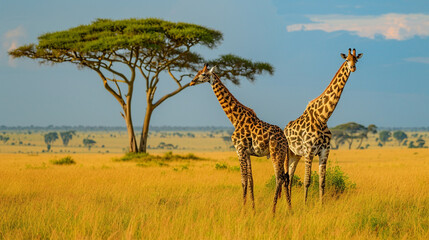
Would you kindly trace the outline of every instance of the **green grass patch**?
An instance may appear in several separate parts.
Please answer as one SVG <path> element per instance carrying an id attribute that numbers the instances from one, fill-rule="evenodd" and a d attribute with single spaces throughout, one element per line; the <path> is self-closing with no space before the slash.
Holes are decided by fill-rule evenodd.
<path id="1" fill-rule="evenodd" d="M 225 168 L 225 171 L 228 167 L 229 166 L 225 163 L 216 163 L 215 168 L 215 169 L 220 170 L 224 170 Z"/>
<path id="2" fill-rule="evenodd" d="M 221 170 L 236 171 L 240 171 L 240 167 L 238 166 L 229 166 L 228 164 L 224 163 L 216 163 L 215 168 L 217 170 Z"/>
<path id="3" fill-rule="evenodd" d="M 76 163 L 71 156 L 67 156 L 65 157 L 64 157 L 60 159 L 54 159 L 50 161 L 52 164 L 59 165 L 69 165 L 76 164 Z"/>
<path id="4" fill-rule="evenodd" d="M 184 155 L 178 155 L 171 152 L 167 152 L 163 155 L 159 156 L 151 155 L 147 153 L 128 153 L 124 156 L 120 158 L 113 159 L 113 161 L 120 162 L 137 162 L 137 167 L 143 167 L 158 166 L 162 167 L 169 166 L 168 162 L 178 161 L 195 160 L 205 160 L 191 153 Z M 180 170 L 187 170 L 189 166 L 185 165 L 187 166 Z"/>
<path id="5" fill-rule="evenodd" d="M 337 164 L 333 166 L 328 166 L 326 170 L 325 189 L 326 193 L 330 193 L 334 195 L 336 194 L 340 194 L 347 190 L 354 189 L 356 188 L 356 184 L 352 182 L 346 174 L 341 169 Z M 314 171 L 311 175 L 310 186 L 310 191 L 313 191 L 314 193 L 318 193 L 319 187 L 319 176 L 318 172 Z M 298 188 L 303 186 L 303 182 L 300 177 L 294 174 L 292 182 L 292 187 L 298 187 Z M 276 183 L 276 179 L 274 175 L 266 182 L 266 187 L 270 189 L 275 189 Z"/>
<path id="6" fill-rule="evenodd" d="M 115 161 L 119 162 L 124 161 L 145 162 L 156 161 L 170 161 L 191 160 L 204 160 L 204 158 L 201 158 L 197 156 L 192 153 L 190 153 L 186 155 L 180 155 L 174 154 L 170 151 L 161 156 L 155 155 L 151 155 L 147 153 L 128 153 L 124 156 L 120 158 L 116 158 L 112 160 Z"/>
<path id="7" fill-rule="evenodd" d="M 26 165 L 26 169 L 47 169 L 48 167 L 46 163 L 41 163 L 43 164 L 39 166 L 35 166 L 28 164 Z"/>

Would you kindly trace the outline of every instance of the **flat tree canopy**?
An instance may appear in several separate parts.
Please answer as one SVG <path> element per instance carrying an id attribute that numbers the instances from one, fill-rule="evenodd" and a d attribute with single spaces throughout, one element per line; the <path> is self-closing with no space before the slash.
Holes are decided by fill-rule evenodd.
<path id="1" fill-rule="evenodd" d="M 356 139 L 360 139 L 360 141 L 357 147 L 358 150 L 361 146 L 363 140 L 368 138 L 368 133 L 376 133 L 377 131 L 377 127 L 373 124 L 371 124 L 367 127 L 364 126 L 360 124 L 353 122 L 348 122 L 350 123 L 346 123 L 338 125 L 332 128 L 330 128 L 330 130 L 332 134 L 332 138 L 336 144 L 333 148 L 336 149 L 341 145 L 348 141 L 349 145 L 349 149 L 351 149 L 351 146 L 355 138 Z"/>
<path id="2" fill-rule="evenodd" d="M 30 44 L 22 46 L 8 53 L 15 58 L 26 57 L 38 60 L 42 63 L 57 63 L 68 62 L 94 70 L 100 77 L 106 90 L 116 98 L 123 110 L 122 115 L 126 123 L 130 142 L 130 152 L 146 151 L 147 136 L 150 119 L 154 109 L 167 99 L 177 94 L 189 86 L 189 81 L 183 83 L 184 79 L 189 79 L 205 62 L 218 66 L 220 76 L 231 81 L 235 84 L 239 84 L 240 76 L 253 81 L 256 75 L 264 72 L 273 73 L 273 68 L 269 63 L 255 62 L 231 54 L 223 55 L 216 59 L 206 60 L 191 48 L 199 45 L 211 49 L 216 47 L 222 42 L 222 33 L 218 31 L 194 24 L 180 22 L 176 23 L 154 18 L 147 19 L 130 19 L 120 20 L 98 19 L 89 25 L 83 25 L 63 31 L 43 34 L 38 39 L 38 44 Z M 133 94 L 134 81 L 139 72 L 146 84 L 146 112 L 142 130 L 142 135 L 139 149 L 137 146 L 131 114 L 131 102 Z M 175 90 L 162 96 L 155 97 L 158 83 L 162 72 L 168 73 L 177 86 Z"/>
<path id="3" fill-rule="evenodd" d="M 158 53 L 164 53 L 163 58 L 177 56 L 186 51 L 186 48 L 198 44 L 212 48 L 216 46 L 222 38 L 222 34 L 220 32 L 199 26 L 194 24 L 182 23 L 174 23 L 158 19 L 135 19 L 119 20 L 115 21 L 106 19 L 99 19 L 88 25 L 83 25 L 64 31 L 44 34 L 38 37 L 39 45 L 31 44 L 23 46 L 10 52 L 11 56 L 18 57 L 24 56 L 35 58 L 45 59 L 51 62 L 60 62 L 69 61 L 81 64 L 91 64 L 91 62 L 80 62 L 79 59 L 86 56 L 97 57 L 100 61 L 105 60 L 121 60 L 116 58 L 124 58 L 124 53 L 120 50 L 132 50 L 128 57 L 135 58 L 130 54 L 140 52 L 135 60 L 145 61 L 144 56 L 154 56 L 150 50 L 156 50 L 160 58 L 162 56 Z M 185 47 L 181 51 L 177 47 Z"/>

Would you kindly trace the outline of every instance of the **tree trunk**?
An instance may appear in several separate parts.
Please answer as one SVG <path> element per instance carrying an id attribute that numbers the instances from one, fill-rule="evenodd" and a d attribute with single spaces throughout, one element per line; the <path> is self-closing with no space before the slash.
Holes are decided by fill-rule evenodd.
<path id="1" fill-rule="evenodd" d="M 363 136 L 360 140 L 360 141 L 356 149 L 360 149 L 361 145 L 363 141 Z"/>
<path id="2" fill-rule="evenodd" d="M 350 151 L 353 141 L 353 140 L 349 140 L 349 149 Z"/>
<path id="3" fill-rule="evenodd" d="M 130 104 L 126 104 L 128 105 L 123 106 L 124 112 L 124 118 L 126 123 L 127 131 L 129 139 L 129 152 L 138 152 L 137 143 L 134 130 L 131 115 L 131 110 L 130 112 L 131 107 Z"/>
<path id="4" fill-rule="evenodd" d="M 144 121 L 142 129 L 139 151 L 140 152 L 146 153 L 147 151 L 147 141 L 149 130 L 150 121 L 152 113 L 154 109 L 152 104 L 148 102 L 147 106 Z"/>
<path id="5" fill-rule="evenodd" d="M 331 141 L 331 149 L 338 149 L 339 147 L 339 145 L 336 140 L 332 140 L 334 141 Z"/>

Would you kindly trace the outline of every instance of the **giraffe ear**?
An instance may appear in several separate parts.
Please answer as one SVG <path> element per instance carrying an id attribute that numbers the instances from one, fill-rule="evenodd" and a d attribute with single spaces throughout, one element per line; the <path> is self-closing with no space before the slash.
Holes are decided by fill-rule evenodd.
<path id="1" fill-rule="evenodd" d="M 343 59 L 347 59 L 347 56 L 343 53 L 340 54 L 340 55 Z"/>
<path id="2" fill-rule="evenodd" d="M 210 71 L 208 72 L 213 73 L 216 69 L 217 71 L 216 66 L 213 66 L 210 70 Z"/>
<path id="3" fill-rule="evenodd" d="M 359 53 L 361 54 L 358 54 L 356 58 L 359 59 L 363 56 L 363 53 Z"/>

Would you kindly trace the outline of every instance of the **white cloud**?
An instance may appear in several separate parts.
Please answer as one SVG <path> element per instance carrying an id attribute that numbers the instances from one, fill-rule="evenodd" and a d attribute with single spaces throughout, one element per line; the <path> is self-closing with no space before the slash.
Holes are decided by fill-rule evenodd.
<path id="1" fill-rule="evenodd" d="M 420 63 L 429 64 L 429 57 L 410 57 L 403 60 L 410 62 L 415 62 Z"/>
<path id="2" fill-rule="evenodd" d="M 378 16 L 360 16 L 338 15 L 330 15 L 308 16 L 312 23 L 302 24 L 295 24 L 287 26 L 287 32 L 300 31 L 308 31 L 319 30 L 327 32 L 342 31 L 347 31 L 362 37 L 373 39 L 378 35 L 382 35 L 385 39 L 404 40 L 409 39 L 415 36 L 425 37 L 429 36 L 429 15 L 421 14 L 400 14 L 391 13 Z"/>
<path id="3" fill-rule="evenodd" d="M 23 26 L 18 26 L 17 28 L 7 31 L 3 36 L 3 41 L 2 46 L 4 51 L 10 51 L 17 48 L 19 44 L 20 39 L 21 39 L 26 37 L 26 32 Z M 14 61 L 10 56 L 9 59 L 9 65 L 12 66 L 16 66 L 15 62 Z"/>
<path id="4" fill-rule="evenodd" d="M 18 38 L 21 37 L 25 37 L 26 35 L 25 30 L 22 26 L 18 26 L 17 28 L 10 30 L 9 31 L 5 33 L 5 38 L 10 39 Z"/>

